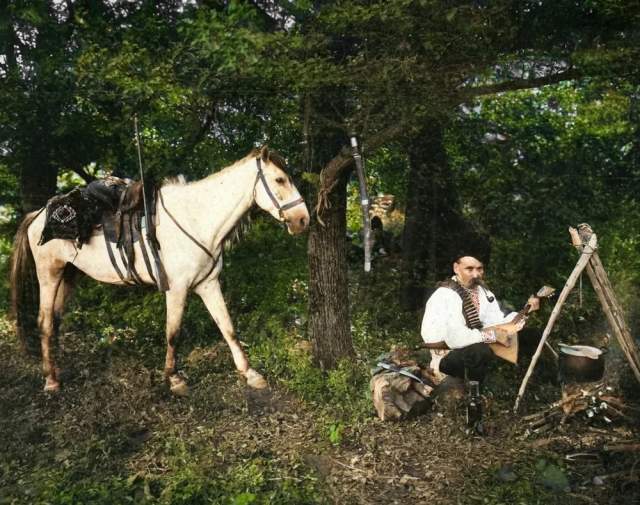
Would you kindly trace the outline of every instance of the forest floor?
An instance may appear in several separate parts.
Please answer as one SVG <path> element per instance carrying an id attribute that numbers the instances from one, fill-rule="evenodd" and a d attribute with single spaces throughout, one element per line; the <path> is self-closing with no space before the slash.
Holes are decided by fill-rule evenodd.
<path id="1" fill-rule="evenodd" d="M 465 434 L 462 402 L 434 406 L 426 415 L 395 423 L 383 423 L 374 416 L 338 425 L 326 425 L 326 408 L 302 401 L 278 383 L 263 391 L 249 390 L 231 369 L 229 352 L 222 342 L 209 349 L 194 348 L 183 364 L 192 390 L 188 398 L 175 398 L 168 393 L 159 368 L 145 366 L 143 356 L 87 345 L 79 335 L 70 332 L 61 337 L 62 391 L 45 395 L 37 362 L 21 354 L 5 323 L 0 340 L 0 488 L 0 504 L 43 503 L 332 503 L 338 504 L 471 503 L 592 503 L 605 504 L 640 503 L 640 453 L 603 454 L 597 450 L 607 443 L 638 441 L 638 421 L 602 426 L 575 419 L 563 427 L 539 436 L 527 436 L 521 420 L 510 412 L 517 384 L 497 392 L 486 416 L 492 429 L 484 438 Z M 556 386 L 533 385 L 526 409 L 534 413 L 559 396 Z M 550 468 L 560 473 L 560 488 L 553 490 L 543 482 Z M 571 453 L 596 453 L 595 457 L 571 462 L 564 457 Z M 594 476 L 611 475 L 594 485 Z M 562 476 L 571 488 L 563 489 Z"/>

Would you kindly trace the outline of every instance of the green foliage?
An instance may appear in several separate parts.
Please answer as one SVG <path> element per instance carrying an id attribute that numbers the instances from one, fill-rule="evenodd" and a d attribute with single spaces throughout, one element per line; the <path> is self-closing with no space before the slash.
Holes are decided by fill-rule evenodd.
<path id="1" fill-rule="evenodd" d="M 66 328 L 81 332 L 86 336 L 87 343 L 94 348 L 102 348 L 125 353 L 135 352 L 145 359 L 149 364 L 160 363 L 160 358 L 164 353 L 164 319 L 165 315 L 164 298 L 161 294 L 142 288 L 124 288 L 100 284 L 83 276 L 68 306 L 65 319 Z"/>
<path id="2" fill-rule="evenodd" d="M 564 84 L 531 91 L 524 91 L 482 99 L 475 109 L 463 115 L 448 137 L 449 155 L 456 172 L 468 217 L 491 236 L 492 252 L 489 276 L 492 282 L 513 306 L 543 283 L 561 286 L 578 259 L 568 243 L 567 226 L 586 222 L 592 225 L 601 243 L 600 254 L 611 277 L 619 282 L 623 298 L 631 299 L 629 288 L 640 280 L 637 274 L 638 243 L 634 240 L 638 209 L 635 197 L 640 179 L 639 168 L 629 154 L 629 146 L 634 144 L 635 127 L 629 120 L 629 99 L 624 94 L 604 90 L 595 85 L 587 86 Z M 584 310 L 588 313 L 597 301 L 592 296 Z"/>
<path id="3" fill-rule="evenodd" d="M 199 460 L 195 463 L 176 460 L 174 470 L 166 476 L 139 473 L 78 479 L 73 473 L 62 470 L 40 473 L 36 486 L 30 493 L 30 503 L 36 504 L 65 505 L 84 503 L 103 505 L 118 503 L 154 503 L 164 505 L 179 505 L 209 504 L 230 505 L 268 504 L 291 505 L 321 503 L 321 496 L 312 477 L 293 471 L 283 477 L 274 464 L 259 457 L 232 466 L 221 472 L 214 467 L 210 467 L 211 462 Z"/>
<path id="4" fill-rule="evenodd" d="M 10 209 L 6 206 L 17 207 L 19 203 L 18 179 L 15 174 L 10 171 L 8 166 L 0 162 L 0 208 L 1 212 L 0 217 L 0 225 L 4 225 L 10 211 Z"/>
<path id="5" fill-rule="evenodd" d="M 382 147 L 366 158 L 365 168 L 367 189 L 370 201 L 377 195 L 384 194 L 394 194 L 396 206 L 403 206 L 407 184 L 408 161 L 400 146 Z M 359 181 L 354 171 L 347 190 L 347 228 L 349 232 L 355 235 L 362 229 L 362 210 L 360 204 Z M 354 236 L 356 242 L 361 244 L 361 238 Z M 402 230 L 393 230 L 398 234 Z"/>
<path id="6" fill-rule="evenodd" d="M 329 425 L 328 432 L 329 439 L 332 444 L 336 445 L 340 445 L 342 441 L 342 434 L 344 426 L 341 422 L 337 422 Z"/>
<path id="7" fill-rule="evenodd" d="M 517 461 L 513 466 L 514 480 L 506 482 L 497 477 L 501 469 L 492 468 L 485 472 L 484 479 L 478 482 L 473 496 L 478 502 L 493 505 L 529 505 L 553 503 L 561 501 L 563 488 L 553 490 L 549 487 L 553 478 L 566 482 L 564 474 L 560 467 L 542 458 L 535 459 L 531 456 Z"/>
<path id="8" fill-rule="evenodd" d="M 12 248 L 12 242 L 8 237 L 0 235 L 0 313 L 7 313 L 9 309 L 9 304 L 10 296 L 9 292 L 10 288 L 9 279 L 9 271 L 10 265 L 9 261 Z"/>

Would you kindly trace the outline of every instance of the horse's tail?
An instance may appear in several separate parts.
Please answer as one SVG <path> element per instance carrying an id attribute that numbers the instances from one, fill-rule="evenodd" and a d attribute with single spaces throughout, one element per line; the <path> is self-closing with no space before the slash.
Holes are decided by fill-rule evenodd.
<path id="1" fill-rule="evenodd" d="M 40 353 L 40 341 L 37 321 L 39 302 L 39 286 L 36 273 L 35 262 L 28 238 L 28 228 L 40 213 L 36 211 L 30 213 L 25 216 L 19 227 L 14 240 L 10 272 L 11 298 L 11 314 L 15 322 L 16 333 L 25 351 L 37 357 Z"/>

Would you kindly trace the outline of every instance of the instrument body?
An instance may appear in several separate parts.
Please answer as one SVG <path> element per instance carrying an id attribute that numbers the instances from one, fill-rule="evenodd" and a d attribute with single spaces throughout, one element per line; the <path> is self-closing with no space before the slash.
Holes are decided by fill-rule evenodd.
<path id="1" fill-rule="evenodd" d="M 499 343 L 488 344 L 495 355 L 513 364 L 517 364 L 518 358 L 518 351 L 519 345 L 517 332 L 508 335 L 507 339 L 508 343 L 508 347 Z M 518 323 L 527 317 L 531 310 L 531 306 L 528 302 L 508 324 Z M 535 297 L 541 299 L 551 297 L 555 292 L 554 288 L 545 285 L 536 293 Z M 498 330 L 505 325 L 501 324 L 485 328 L 490 329 Z"/>

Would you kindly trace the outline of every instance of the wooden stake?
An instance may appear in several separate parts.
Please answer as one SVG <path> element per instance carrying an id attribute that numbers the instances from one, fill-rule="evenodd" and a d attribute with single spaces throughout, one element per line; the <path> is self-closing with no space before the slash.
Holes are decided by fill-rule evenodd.
<path id="1" fill-rule="evenodd" d="M 601 300 L 605 314 L 614 333 L 631 367 L 638 382 L 640 382 L 640 354 L 636 345 L 625 323 L 622 309 L 619 304 L 616 297 L 607 275 L 598 256 L 592 259 L 589 265 L 592 269 L 587 270 L 589 276 L 594 278 L 597 282 L 592 281 L 594 289 L 598 283 L 602 290 L 603 297 L 605 301 Z"/>
<path id="2" fill-rule="evenodd" d="M 621 307 L 618 301 L 605 269 L 597 252 L 594 252 L 586 268 L 589 277 L 611 328 L 618 341 L 620 346 L 628 361 L 636 378 L 640 383 L 640 353 L 637 346 L 626 325 Z M 578 249 L 582 248 L 593 232 L 587 224 L 579 225 L 578 231 L 572 234 L 572 242 Z"/>
<path id="3" fill-rule="evenodd" d="M 583 271 L 597 247 L 597 238 L 595 232 L 591 237 L 588 244 L 584 246 L 582 253 L 573 271 L 569 277 L 560 295 L 552 312 L 531 362 L 523 380 L 517 395 L 513 409 L 514 413 L 517 413 L 518 408 L 525 391 L 527 384 L 534 369 L 547 339 L 560 313 L 561 308 L 569 294 L 575 285 L 580 274 Z M 570 234 L 572 229 L 570 227 Z"/>

